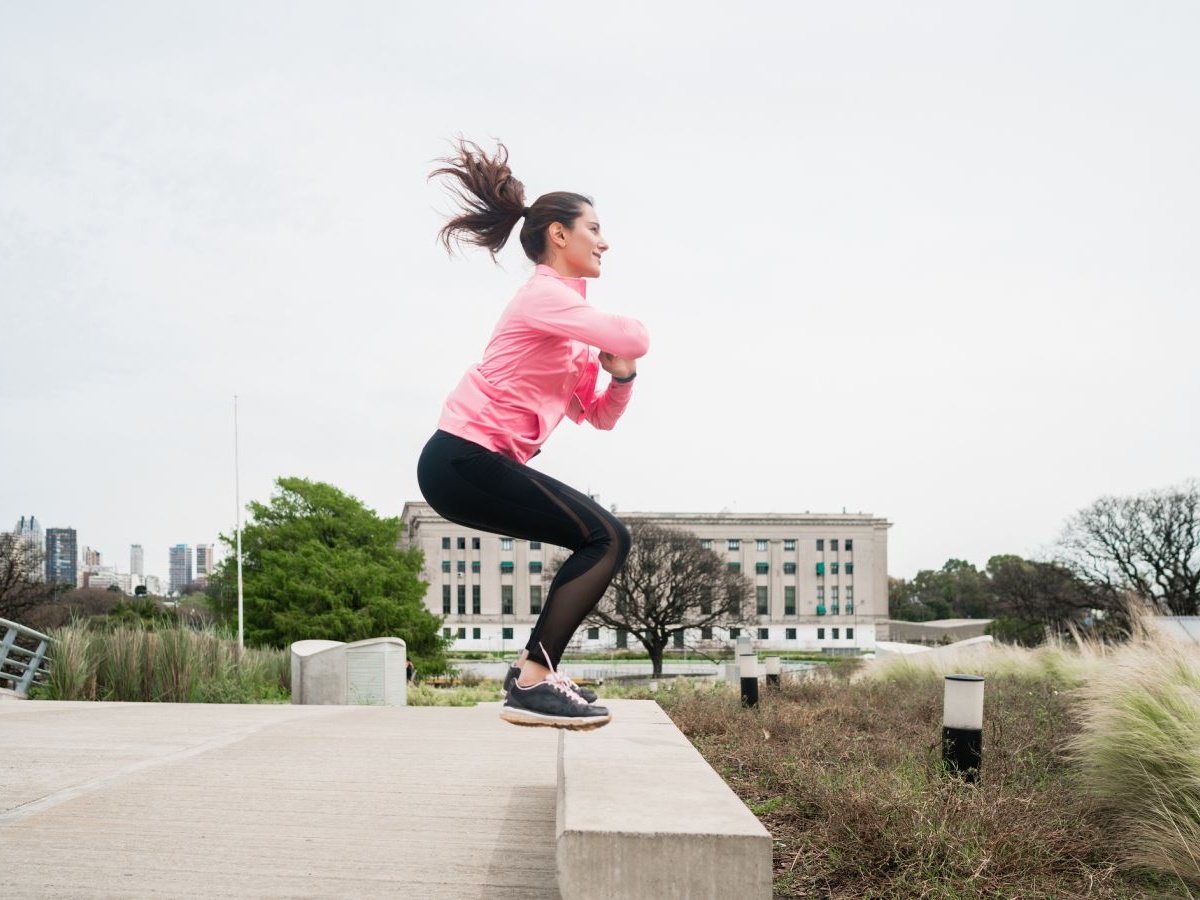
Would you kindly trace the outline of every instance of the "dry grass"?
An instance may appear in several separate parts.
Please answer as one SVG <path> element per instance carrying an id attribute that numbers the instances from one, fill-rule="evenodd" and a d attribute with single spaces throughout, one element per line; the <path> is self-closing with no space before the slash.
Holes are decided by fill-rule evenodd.
<path id="1" fill-rule="evenodd" d="M 881 897 L 914 898 L 1124 898 L 1185 895 L 1183 884 L 1167 876 L 1123 872 L 1102 812 L 1088 798 L 1067 749 L 1079 731 L 1077 686 L 1083 664 L 1049 651 L 1022 671 L 1015 658 L 995 657 L 1004 672 L 988 671 L 983 771 L 978 786 L 944 777 L 940 764 L 942 673 L 910 663 L 855 674 L 853 679 L 825 676 L 787 684 L 778 692 L 767 692 L 757 710 L 741 710 L 735 690 L 724 686 L 663 691 L 656 697 L 709 761 L 760 818 L 775 839 L 776 896 L 847 898 Z"/>

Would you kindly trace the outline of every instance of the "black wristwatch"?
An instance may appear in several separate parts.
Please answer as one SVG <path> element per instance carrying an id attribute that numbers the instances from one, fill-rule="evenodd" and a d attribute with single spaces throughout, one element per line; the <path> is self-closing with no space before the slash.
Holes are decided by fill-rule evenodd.
<path id="1" fill-rule="evenodd" d="M 612 376 L 612 381 L 621 384 L 625 384 L 630 382 L 636 378 L 637 374 L 636 371 L 626 377 L 620 377 Z"/>

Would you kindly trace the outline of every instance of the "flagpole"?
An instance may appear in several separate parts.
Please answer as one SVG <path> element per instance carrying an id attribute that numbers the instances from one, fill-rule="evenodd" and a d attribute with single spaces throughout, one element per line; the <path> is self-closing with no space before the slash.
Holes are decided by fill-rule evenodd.
<path id="1" fill-rule="evenodd" d="M 239 650 L 244 650 L 243 611 L 242 539 L 240 493 L 240 474 L 238 436 L 237 394 L 234 399 L 235 453 L 235 499 L 237 516 L 236 521 L 236 551 L 237 585 L 238 637 Z"/>

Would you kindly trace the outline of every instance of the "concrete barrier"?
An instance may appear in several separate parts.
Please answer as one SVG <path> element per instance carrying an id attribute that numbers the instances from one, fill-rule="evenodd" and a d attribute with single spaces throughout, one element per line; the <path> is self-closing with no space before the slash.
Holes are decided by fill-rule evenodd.
<path id="1" fill-rule="evenodd" d="M 291 644 L 291 680 L 293 704 L 329 705 L 379 705 L 404 706 L 407 702 L 406 643 L 398 637 L 384 637 L 348 643 L 324 640 L 307 640 Z"/>
<path id="2" fill-rule="evenodd" d="M 653 701 L 609 701 L 614 717 L 612 724 L 590 733 L 559 732 L 557 830 L 557 880 L 563 900 L 591 900 L 595 898 L 770 898 L 772 889 L 772 843 L 770 834 Z"/>

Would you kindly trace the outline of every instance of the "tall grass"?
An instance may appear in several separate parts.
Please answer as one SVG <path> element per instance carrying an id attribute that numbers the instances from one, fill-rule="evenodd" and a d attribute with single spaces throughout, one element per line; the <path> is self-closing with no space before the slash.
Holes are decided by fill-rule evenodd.
<path id="1" fill-rule="evenodd" d="M 149 629 L 140 624 L 124 625 L 107 630 L 92 630 L 86 623 L 78 622 L 49 631 L 56 641 L 48 681 L 37 693 L 46 699 L 79 700 L 254 703 L 286 701 L 290 694 L 290 657 L 285 650 L 248 649 L 240 652 L 236 642 L 210 628 L 198 630 L 176 624 Z"/>
<path id="2" fill-rule="evenodd" d="M 1127 864 L 1176 874 L 1193 888 L 1200 889 L 1200 656 L 1194 646 L 1144 639 L 1122 649 L 1109 667 L 1095 674 L 1083 692 L 1083 728 L 1073 745 L 1086 787 L 1110 816 Z"/>

